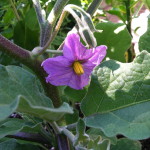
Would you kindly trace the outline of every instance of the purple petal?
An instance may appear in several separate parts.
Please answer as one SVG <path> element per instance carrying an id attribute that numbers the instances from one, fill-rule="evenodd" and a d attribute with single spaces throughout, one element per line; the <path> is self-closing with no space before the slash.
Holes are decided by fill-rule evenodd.
<path id="1" fill-rule="evenodd" d="M 106 51 L 107 47 L 104 45 L 100 45 L 102 46 L 99 46 L 93 49 L 93 55 L 89 58 L 88 62 L 89 61 L 96 65 L 99 65 L 102 60 L 103 60 L 106 55 Z"/>
<path id="2" fill-rule="evenodd" d="M 50 75 L 46 78 L 46 81 L 56 86 L 66 85 L 71 87 L 72 88 L 79 90 L 79 89 L 83 89 L 84 86 L 88 85 L 89 81 L 89 75 L 85 74 L 81 75 L 80 76 L 75 74 L 73 71 L 73 70 L 69 72 L 64 72 L 64 74 Z"/>
<path id="3" fill-rule="evenodd" d="M 70 34 L 66 37 L 65 42 L 63 49 L 63 53 L 64 57 L 68 58 L 70 60 L 81 60 L 82 56 L 83 56 L 86 50 L 86 48 L 84 47 L 80 41 L 80 38 L 78 34 L 73 33 L 71 34 Z"/>
<path id="4" fill-rule="evenodd" d="M 61 74 L 65 72 L 69 72 L 71 69 L 72 62 L 71 62 L 66 58 L 63 56 L 57 56 L 59 57 L 49 58 L 44 61 L 43 61 L 42 65 L 44 69 L 48 74 L 53 75 Z"/>
<path id="5" fill-rule="evenodd" d="M 75 74 L 72 67 L 71 68 L 72 63 L 68 59 L 63 56 L 58 56 L 58 57 L 46 59 L 42 64 L 42 67 L 43 65 L 45 71 L 49 74 L 47 78 L 46 77 L 46 81 L 56 86 L 66 85 L 71 87 L 72 88 L 77 89 L 81 89 L 88 84 L 89 80 L 89 75 L 85 74 L 81 75 L 80 76 Z"/>

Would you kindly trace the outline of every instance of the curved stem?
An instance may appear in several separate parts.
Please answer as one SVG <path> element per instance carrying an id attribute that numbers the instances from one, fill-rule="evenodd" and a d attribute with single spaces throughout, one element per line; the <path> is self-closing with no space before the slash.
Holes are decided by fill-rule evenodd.
<path id="1" fill-rule="evenodd" d="M 102 1 L 103 0 L 93 0 L 93 2 L 92 2 L 87 10 L 87 12 L 91 15 L 89 16 L 93 16 L 97 9 L 100 5 Z M 62 49 L 63 45 L 64 45 L 64 41 L 63 41 L 58 49 L 58 50 Z M 72 30 L 74 30 L 76 33 L 77 31 L 76 25 L 75 25 Z"/>
<path id="2" fill-rule="evenodd" d="M 62 132 L 65 136 L 66 135 L 73 145 L 75 137 L 70 131 L 65 128 L 62 130 Z"/>

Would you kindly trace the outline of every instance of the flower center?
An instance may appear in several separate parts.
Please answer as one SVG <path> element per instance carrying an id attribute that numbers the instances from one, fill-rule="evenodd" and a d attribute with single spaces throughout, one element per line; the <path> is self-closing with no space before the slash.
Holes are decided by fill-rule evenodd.
<path id="1" fill-rule="evenodd" d="M 84 72 L 83 67 L 81 63 L 77 61 L 76 60 L 73 64 L 73 68 L 75 73 L 78 75 L 82 75 Z"/>

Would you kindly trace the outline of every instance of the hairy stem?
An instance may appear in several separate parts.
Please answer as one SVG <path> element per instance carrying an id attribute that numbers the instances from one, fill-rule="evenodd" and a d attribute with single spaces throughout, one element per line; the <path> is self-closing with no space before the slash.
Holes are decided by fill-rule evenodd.
<path id="1" fill-rule="evenodd" d="M 65 128 L 62 130 L 62 132 L 65 136 L 66 135 L 71 142 L 73 144 L 75 137 L 70 131 Z"/>
<path id="2" fill-rule="evenodd" d="M 42 26 L 45 22 L 45 18 L 42 13 L 42 10 L 39 0 L 32 0 L 33 2 L 34 7 L 36 12 L 38 21 L 40 26 Z"/>
<path id="3" fill-rule="evenodd" d="M 53 29 L 58 18 L 63 9 L 69 0 L 57 0 L 47 19 L 47 23 L 46 23 L 44 28 L 45 28 L 44 32 L 43 33 L 43 40 L 41 44 L 41 47 L 44 47 L 42 51 L 40 51 L 40 54 L 44 53 L 47 48 L 49 47 L 49 43 L 51 43 L 51 34 L 53 31 Z"/>
<path id="4" fill-rule="evenodd" d="M 42 10 L 39 0 L 32 0 L 33 2 L 33 3 L 37 17 L 39 23 L 40 29 L 40 45 L 42 45 L 45 32 L 45 26 L 46 22 L 45 17 L 42 12 Z"/>
<path id="5" fill-rule="evenodd" d="M 91 4 L 87 10 L 87 14 L 88 12 L 92 17 L 96 11 L 99 7 L 102 1 L 103 0 L 94 0 Z"/>
<path id="6" fill-rule="evenodd" d="M 13 0 L 9 0 L 11 4 L 12 8 L 17 19 L 19 22 L 21 20 L 16 8 L 14 3 Z"/>
<path id="7" fill-rule="evenodd" d="M 41 82 L 45 91 L 45 94 L 49 97 L 50 97 L 53 102 L 53 103 L 55 107 L 59 107 L 61 104 L 61 103 L 58 90 L 57 87 L 54 86 L 48 83 L 47 84 L 45 78 L 47 75 L 46 73 L 41 66 L 41 62 L 33 57 L 31 53 L 31 52 L 28 51 L 14 44 L 1 35 L 0 36 L 0 51 L 2 51 L 15 58 L 28 67 L 32 70 L 34 71 L 34 72 L 37 76 Z"/>

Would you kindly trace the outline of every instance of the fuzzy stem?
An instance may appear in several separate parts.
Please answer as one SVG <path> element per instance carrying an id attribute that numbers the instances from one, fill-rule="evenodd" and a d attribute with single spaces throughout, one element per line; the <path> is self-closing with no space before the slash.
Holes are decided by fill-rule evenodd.
<path id="1" fill-rule="evenodd" d="M 69 0 L 57 0 L 52 10 L 49 15 L 47 20 L 48 20 L 49 23 L 53 26 L 54 26 L 58 18 L 64 7 L 67 3 Z"/>
<path id="2" fill-rule="evenodd" d="M 62 130 L 61 129 L 57 124 L 56 122 L 49 122 L 49 123 L 52 127 L 55 133 L 56 134 L 60 134 Z"/>
<path id="3" fill-rule="evenodd" d="M 18 21 L 20 21 L 21 20 L 16 8 L 14 4 L 13 0 L 10 0 L 11 5 L 15 15 Z"/>
<path id="4" fill-rule="evenodd" d="M 51 37 L 50 39 L 49 37 L 49 39 L 43 48 L 39 51 L 38 51 L 37 55 L 41 55 L 44 51 L 45 53 L 45 51 L 49 46 L 54 39 L 58 32 L 62 23 L 64 18 L 67 14 L 67 12 L 71 13 L 72 15 L 76 20 L 76 21 L 80 22 L 80 19 L 79 18 L 73 10 L 69 8 L 65 8 L 67 9 L 63 9 L 65 10 L 63 11 L 57 24 Z"/>
<path id="5" fill-rule="evenodd" d="M 32 0 L 33 2 L 34 8 L 36 13 L 40 28 L 40 46 L 42 46 L 43 40 L 45 34 L 45 30 L 46 22 L 45 17 L 42 13 L 42 10 L 39 0 Z"/>
<path id="6" fill-rule="evenodd" d="M 100 5 L 102 1 L 103 0 L 94 0 L 89 7 L 88 6 L 87 13 L 89 13 L 92 17 Z"/>
<path id="7" fill-rule="evenodd" d="M 45 22 L 45 17 L 43 16 L 41 6 L 39 0 L 32 0 L 33 2 L 34 7 L 36 12 L 38 21 L 40 26 L 42 26 Z"/>
<path id="8" fill-rule="evenodd" d="M 62 133 L 67 136 L 69 140 L 70 140 L 73 145 L 75 137 L 69 130 L 68 131 L 65 127 L 63 130 L 62 128 Z"/>
<path id="9" fill-rule="evenodd" d="M 41 62 L 37 60 L 33 57 L 31 52 L 24 49 L 14 44 L 1 35 L 0 36 L 0 51 L 2 51 L 6 53 L 12 57 L 16 58 L 18 60 L 23 64 L 30 68 L 30 69 L 34 71 L 34 72 L 37 76 L 41 82 L 41 85 L 42 83 L 46 95 L 51 98 L 55 107 L 59 107 L 61 104 L 61 103 L 58 90 L 57 87 L 54 86 L 50 84 L 46 83 L 45 77 L 48 75 L 46 73 L 41 66 Z"/>
<path id="10" fill-rule="evenodd" d="M 51 43 L 51 34 L 55 25 L 56 22 L 58 18 L 64 7 L 67 3 L 69 0 L 57 0 L 47 19 L 47 24 L 46 22 L 44 29 L 45 27 L 45 31 L 43 33 L 43 40 L 40 46 L 45 48 L 43 48 L 43 51 L 41 51 L 38 53 L 43 54 L 48 47 L 49 47 L 49 43 Z"/>

